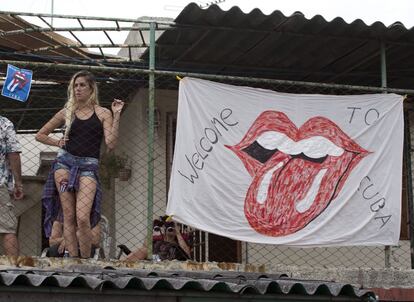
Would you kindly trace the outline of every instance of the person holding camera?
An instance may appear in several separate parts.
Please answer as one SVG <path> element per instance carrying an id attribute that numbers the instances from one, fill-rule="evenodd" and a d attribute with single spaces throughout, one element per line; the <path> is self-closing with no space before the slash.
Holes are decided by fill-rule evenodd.
<path id="1" fill-rule="evenodd" d="M 165 231 L 164 240 L 160 241 L 156 241 L 153 245 L 153 254 L 158 255 L 161 260 L 186 260 L 190 259 L 191 253 L 189 242 L 184 239 L 184 234 L 181 233 L 179 227 L 176 223 L 172 222 L 165 222 L 164 227 Z"/>
<path id="2" fill-rule="evenodd" d="M 160 260 L 182 260 L 184 261 L 190 259 L 191 255 L 191 237 L 186 233 L 181 233 L 178 225 L 171 221 L 167 221 L 167 215 L 158 220 L 154 220 L 153 225 L 153 254 Z M 130 251 L 126 246 L 122 245 L 118 246 L 127 256 L 125 260 L 133 261 L 146 259 L 148 255 L 147 251 L 147 247 L 145 244 L 134 251 Z"/>

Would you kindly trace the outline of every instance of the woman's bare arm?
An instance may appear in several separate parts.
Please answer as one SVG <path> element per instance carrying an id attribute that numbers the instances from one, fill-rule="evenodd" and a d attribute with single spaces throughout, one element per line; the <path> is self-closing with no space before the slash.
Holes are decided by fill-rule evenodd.
<path id="1" fill-rule="evenodd" d="M 35 139 L 38 141 L 47 145 L 54 146 L 63 147 L 64 143 L 63 139 L 58 140 L 49 136 L 49 134 L 53 132 L 56 129 L 60 127 L 64 124 L 65 120 L 65 116 L 64 115 L 65 109 L 62 109 L 57 113 L 40 129 L 36 135 Z"/>
<path id="2" fill-rule="evenodd" d="M 119 125 L 121 112 L 124 105 L 123 101 L 115 99 L 112 105 L 112 109 L 113 113 L 109 110 L 103 107 L 99 107 L 99 112 L 98 116 L 99 116 L 103 124 L 104 131 L 105 143 L 109 150 L 113 150 L 117 143 L 119 132 Z"/>

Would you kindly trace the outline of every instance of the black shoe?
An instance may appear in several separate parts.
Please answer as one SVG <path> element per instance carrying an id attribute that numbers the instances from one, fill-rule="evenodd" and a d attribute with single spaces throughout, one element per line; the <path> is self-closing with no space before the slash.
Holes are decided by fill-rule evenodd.
<path id="1" fill-rule="evenodd" d="M 127 255 L 129 255 L 131 252 L 131 250 L 127 247 L 125 245 L 121 244 L 121 245 L 116 246 L 121 249 L 121 251 L 125 253 Z"/>

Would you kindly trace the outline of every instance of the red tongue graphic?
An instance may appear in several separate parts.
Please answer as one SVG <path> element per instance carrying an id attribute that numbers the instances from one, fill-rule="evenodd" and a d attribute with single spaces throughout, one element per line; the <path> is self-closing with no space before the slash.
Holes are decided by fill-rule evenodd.
<path id="1" fill-rule="evenodd" d="M 341 157 L 328 157 L 323 164 L 313 162 L 299 158 L 290 158 L 290 156 L 279 153 L 274 155 L 261 169 L 257 171 L 252 183 L 249 188 L 245 202 L 245 210 L 246 216 L 251 226 L 258 232 L 266 235 L 275 236 L 287 235 L 296 232 L 304 227 L 324 210 L 332 199 L 335 198 L 343 184 L 342 180 L 344 175 L 350 167 L 350 166 L 355 155 L 349 152 L 345 152 Z M 296 203 L 304 199 L 311 189 L 317 175 L 323 169 L 326 171 L 320 184 L 315 183 L 313 189 L 318 192 L 315 198 L 309 202 L 312 204 L 302 213 L 297 211 L 295 207 Z M 285 164 L 280 168 L 273 172 L 270 182 L 266 185 L 262 183 L 263 177 L 282 160 Z M 258 194 L 260 187 L 267 195 L 263 203 L 258 202 Z"/>
<path id="2" fill-rule="evenodd" d="M 264 111 L 258 116 L 239 143 L 233 146 L 226 146 L 240 158 L 246 169 L 253 179 L 246 195 L 244 209 L 246 217 L 251 226 L 259 233 L 270 236 L 283 236 L 297 232 L 307 225 L 329 206 L 330 202 L 336 198 L 354 167 L 371 152 L 364 149 L 354 141 L 337 125 L 327 118 L 318 116 L 310 118 L 299 129 L 284 113 L 276 111 Z M 314 137 L 323 137 L 344 151 L 341 156 L 327 156 L 323 162 L 306 156 L 291 156 L 278 151 L 273 155 L 256 141 L 262 134 L 269 131 L 280 133 L 295 142 Z M 297 203 L 307 197 L 306 206 L 300 207 L 300 212 L 296 209 Z M 311 144 L 318 149 L 318 142 L 310 140 Z M 263 177 L 269 182 L 264 186 Z"/>

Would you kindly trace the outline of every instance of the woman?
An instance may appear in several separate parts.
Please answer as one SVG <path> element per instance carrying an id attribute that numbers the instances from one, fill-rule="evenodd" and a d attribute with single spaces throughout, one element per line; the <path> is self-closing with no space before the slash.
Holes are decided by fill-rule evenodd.
<path id="1" fill-rule="evenodd" d="M 84 259 L 90 256 L 92 239 L 91 230 L 98 222 L 100 218 L 100 211 L 101 191 L 97 174 L 101 143 L 103 138 L 108 149 L 113 149 L 117 143 L 120 115 L 125 102 L 114 98 L 111 108 L 113 112 L 103 107 L 99 106 L 97 85 L 93 74 L 87 71 L 80 71 L 73 76 L 68 87 L 68 99 L 65 107 L 61 110 L 39 130 L 36 136 L 36 140 L 45 144 L 59 147 L 58 155 L 50 173 L 48 181 L 45 187 L 42 200 L 46 210 L 45 217 L 45 234 L 50 237 L 52 223 L 56 218 L 59 208 L 62 208 L 64 220 L 63 236 L 65 240 L 65 245 L 71 257 L 78 257 L 78 242 L 81 255 Z M 64 136 L 58 140 L 48 135 L 61 126 L 65 126 Z"/>

